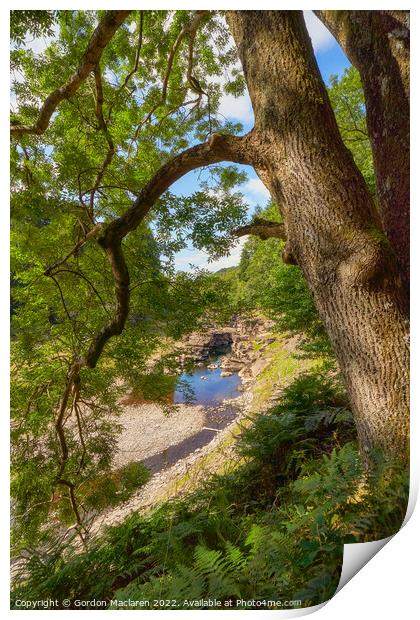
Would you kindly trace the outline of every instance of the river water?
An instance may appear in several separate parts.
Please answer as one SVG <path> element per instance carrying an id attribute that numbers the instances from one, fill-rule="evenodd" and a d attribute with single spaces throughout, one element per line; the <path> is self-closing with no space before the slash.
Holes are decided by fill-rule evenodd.
<path id="1" fill-rule="evenodd" d="M 234 402 L 228 402 L 241 394 L 239 388 L 241 381 L 237 372 L 227 377 L 220 377 L 222 370 L 219 366 L 221 356 L 208 359 L 205 365 L 199 365 L 192 373 L 185 373 L 180 376 L 174 395 L 174 404 L 188 403 L 204 406 L 206 411 L 205 426 L 202 430 L 174 445 L 170 446 L 162 452 L 144 459 L 144 464 L 154 473 L 167 468 L 210 442 L 219 431 L 225 427 L 236 418 L 239 412 L 238 405 Z M 217 365 L 217 368 L 208 368 L 209 365 Z"/>
<path id="2" fill-rule="evenodd" d="M 222 370 L 219 365 L 221 357 L 210 358 L 206 365 L 198 366 L 192 373 L 185 373 L 180 376 L 178 382 L 174 395 L 174 403 L 189 403 L 206 406 L 215 406 L 221 403 L 225 400 L 235 398 L 240 395 L 239 388 L 241 382 L 238 373 L 234 373 L 230 376 L 224 377 L 220 377 Z M 209 364 L 211 366 L 216 365 L 216 368 L 208 368 Z"/>

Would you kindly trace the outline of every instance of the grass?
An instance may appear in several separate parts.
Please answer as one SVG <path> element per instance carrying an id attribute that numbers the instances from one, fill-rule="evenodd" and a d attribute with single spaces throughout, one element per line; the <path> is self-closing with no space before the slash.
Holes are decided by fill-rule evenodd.
<path id="1" fill-rule="evenodd" d="M 268 345 L 265 350 L 268 363 L 266 367 L 257 378 L 254 390 L 253 408 L 257 411 L 261 409 L 267 402 L 273 394 L 273 387 L 281 388 L 285 386 L 299 373 L 313 366 L 318 361 L 307 359 L 303 360 L 298 357 L 294 347 L 287 346 L 287 339 L 284 335 L 279 335 L 274 342 Z"/>

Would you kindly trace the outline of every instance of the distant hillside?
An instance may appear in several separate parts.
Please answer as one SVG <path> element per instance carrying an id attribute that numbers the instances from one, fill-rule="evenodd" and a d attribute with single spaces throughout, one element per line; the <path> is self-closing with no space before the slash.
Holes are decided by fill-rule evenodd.
<path id="1" fill-rule="evenodd" d="M 215 274 L 219 274 L 219 275 L 223 273 L 230 272 L 231 272 L 237 269 L 237 266 L 230 266 L 232 267 L 221 268 L 221 269 L 216 271 Z"/>

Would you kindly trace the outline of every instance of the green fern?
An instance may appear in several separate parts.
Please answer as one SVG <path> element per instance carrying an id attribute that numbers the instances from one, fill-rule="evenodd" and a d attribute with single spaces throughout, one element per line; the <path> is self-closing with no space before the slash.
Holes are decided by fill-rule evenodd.
<path id="1" fill-rule="evenodd" d="M 247 458 L 245 463 L 226 474 L 209 478 L 197 491 L 183 499 L 168 503 L 144 515 L 136 514 L 91 543 L 86 553 L 66 542 L 47 558 L 33 553 L 20 582 L 14 588 L 13 597 L 31 600 L 49 598 L 109 599 L 117 602 L 129 599 L 148 602 L 152 609 L 154 600 L 170 601 L 168 608 L 189 609 L 188 602 L 211 598 L 232 602 L 236 599 L 302 599 L 302 607 L 320 603 L 332 595 L 339 580 L 344 542 L 361 542 L 384 537 L 396 531 L 404 517 L 408 480 L 404 467 L 385 462 L 379 455 L 372 455 L 374 465 L 368 475 L 355 443 L 347 440 L 355 435 L 348 411 L 339 404 L 341 398 L 331 381 L 324 381 L 312 374 L 291 386 L 282 402 L 257 420 L 242 436 L 242 449 Z"/>

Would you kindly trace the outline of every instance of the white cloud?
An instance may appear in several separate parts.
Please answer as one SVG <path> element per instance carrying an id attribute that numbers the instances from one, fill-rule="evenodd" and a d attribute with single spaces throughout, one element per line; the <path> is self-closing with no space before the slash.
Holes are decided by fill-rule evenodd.
<path id="1" fill-rule="evenodd" d="M 60 30 L 58 24 L 54 24 L 52 27 L 53 34 L 50 36 L 45 36 L 34 38 L 27 37 L 24 43 L 24 47 L 27 49 L 31 49 L 36 55 L 43 53 L 48 46 L 57 38 Z"/>
<path id="2" fill-rule="evenodd" d="M 224 268 L 235 266 L 239 264 L 241 255 L 242 249 L 247 237 L 243 237 L 232 250 L 229 255 L 211 262 L 207 253 L 201 250 L 193 249 L 181 252 L 175 259 L 175 266 L 177 270 L 187 271 L 191 271 L 190 264 L 194 266 L 214 272 Z"/>
<path id="3" fill-rule="evenodd" d="M 314 52 L 324 51 L 332 47 L 336 41 L 329 31 L 316 16 L 312 11 L 304 11 L 304 17 L 307 28 L 312 41 Z"/>
<path id="4" fill-rule="evenodd" d="M 30 49 L 37 55 L 43 53 L 52 41 L 52 37 L 43 37 L 39 38 L 36 38 L 26 41 L 25 44 L 26 49 Z"/>
<path id="5" fill-rule="evenodd" d="M 220 103 L 219 112 L 228 119 L 240 120 L 244 124 L 254 124 L 254 114 L 248 92 L 245 93 L 245 94 L 237 98 L 229 94 L 223 94 Z"/>
<path id="6" fill-rule="evenodd" d="M 250 178 L 243 187 L 243 191 L 248 194 L 250 194 L 254 197 L 257 197 L 265 199 L 269 199 L 270 195 L 269 191 L 259 178 Z"/>

